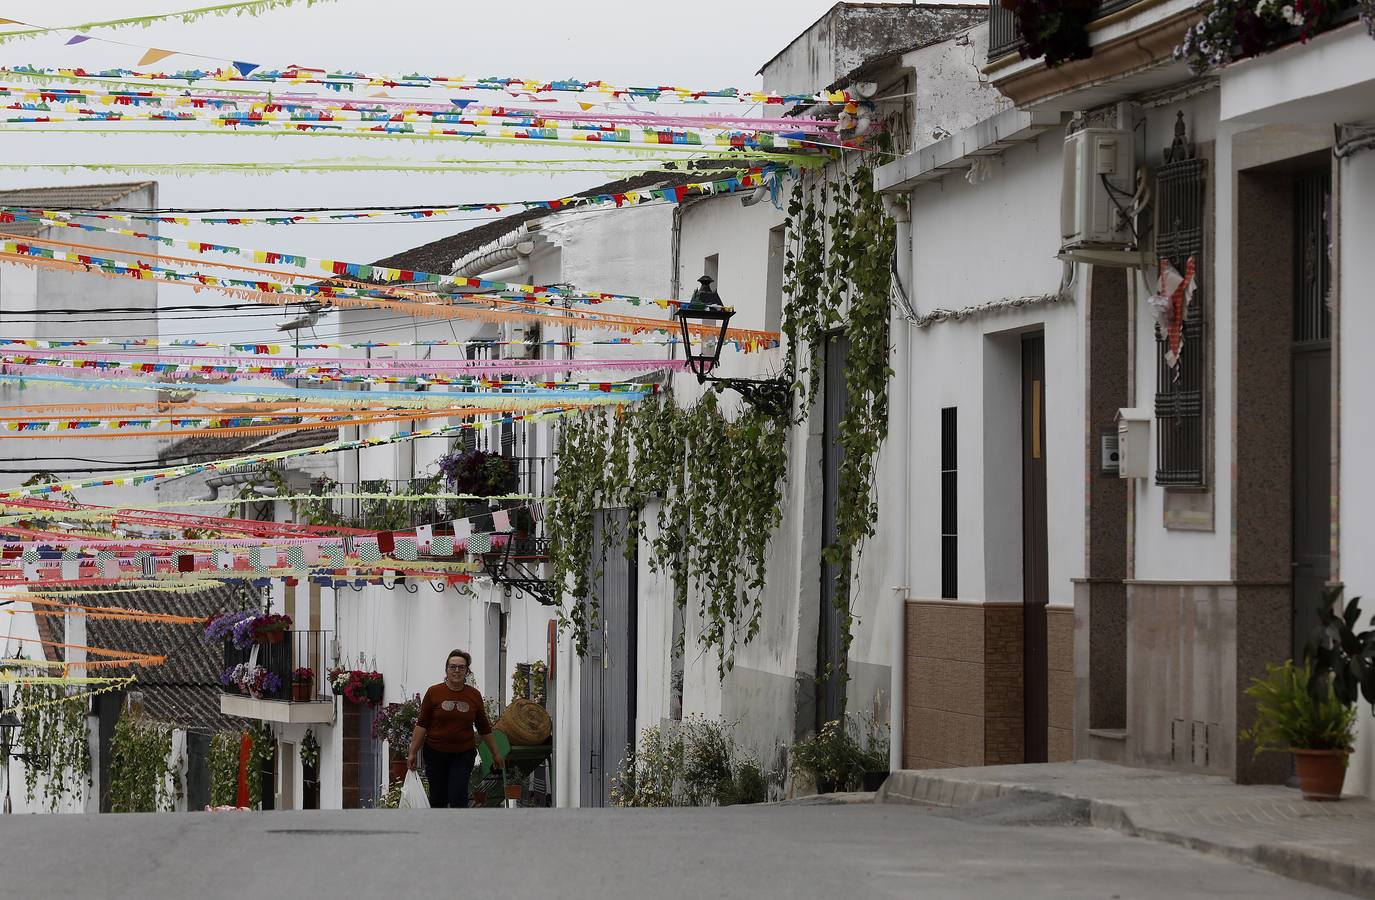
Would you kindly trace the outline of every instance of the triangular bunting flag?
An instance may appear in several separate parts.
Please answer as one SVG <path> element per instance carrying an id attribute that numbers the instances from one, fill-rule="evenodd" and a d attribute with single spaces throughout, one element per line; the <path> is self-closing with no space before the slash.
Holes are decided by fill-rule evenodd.
<path id="1" fill-rule="evenodd" d="M 177 51 L 154 48 L 149 48 L 146 53 L 142 56 L 138 62 L 139 66 L 150 65 L 175 54 Z"/>

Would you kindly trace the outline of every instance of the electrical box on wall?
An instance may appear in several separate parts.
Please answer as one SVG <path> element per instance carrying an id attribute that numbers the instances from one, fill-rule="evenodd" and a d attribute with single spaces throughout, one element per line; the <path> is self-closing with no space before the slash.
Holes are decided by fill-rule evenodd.
<path id="1" fill-rule="evenodd" d="M 1118 466 L 1117 473 L 1120 478 L 1149 478 L 1151 474 L 1150 449 L 1150 414 L 1148 410 L 1140 408 L 1123 408 L 1118 410 L 1117 459 Z"/>
<path id="2" fill-rule="evenodd" d="M 1122 251 L 1136 248 L 1137 239 L 1127 212 L 1131 208 L 1136 188 L 1135 149 L 1132 132 L 1118 129 L 1089 128 L 1067 135 L 1064 145 L 1061 212 L 1062 230 L 1061 256 L 1071 258 L 1076 254 L 1094 251 Z"/>

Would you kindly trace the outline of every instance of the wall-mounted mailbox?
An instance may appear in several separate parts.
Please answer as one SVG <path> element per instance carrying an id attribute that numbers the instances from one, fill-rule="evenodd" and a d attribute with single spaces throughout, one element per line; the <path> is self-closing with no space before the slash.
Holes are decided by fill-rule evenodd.
<path id="1" fill-rule="evenodd" d="M 1118 411 L 1117 421 L 1118 425 L 1117 451 L 1118 455 L 1118 475 L 1122 478 L 1149 478 L 1151 474 L 1150 433 L 1150 412 L 1142 408 L 1123 408 Z"/>

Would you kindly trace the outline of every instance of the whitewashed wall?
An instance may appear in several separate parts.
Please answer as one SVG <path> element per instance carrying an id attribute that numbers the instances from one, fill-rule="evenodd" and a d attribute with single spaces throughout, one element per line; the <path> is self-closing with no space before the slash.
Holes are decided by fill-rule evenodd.
<path id="1" fill-rule="evenodd" d="M 1020 334 L 1044 327 L 1046 347 L 1046 437 L 1050 603 L 1067 606 L 1072 602 L 1070 580 L 1083 570 L 1081 333 L 1075 303 L 1065 301 L 909 329 L 911 383 L 894 387 L 894 403 L 907 402 L 912 432 L 906 461 L 910 468 L 910 596 L 935 599 L 941 596 L 940 529 L 940 410 L 957 407 L 958 488 L 958 580 L 960 599 L 1002 601 L 1021 600 Z M 954 310 L 1008 298 L 1053 293 L 1062 281 L 1062 264 L 1057 260 L 1060 153 L 1060 136 L 1052 132 L 993 161 L 990 179 L 971 185 L 957 174 L 914 191 L 911 204 L 913 251 L 910 294 L 919 315 L 940 308 Z"/>
<path id="2" fill-rule="evenodd" d="M 1337 351 L 1340 356 L 1340 502 L 1338 524 L 1340 567 L 1333 575 L 1346 585 L 1346 597 L 1375 595 L 1375 556 L 1369 551 L 1375 544 L 1375 472 L 1367 461 L 1367 449 L 1375 445 L 1375 359 L 1366 347 L 1370 335 L 1375 334 L 1375 310 L 1370 302 L 1370 285 L 1375 283 L 1375 256 L 1367 251 L 1375 241 L 1375 152 L 1365 151 L 1340 163 L 1339 184 L 1341 198 L 1339 288 L 1341 300 Z M 1367 704 L 1357 704 L 1361 735 L 1349 769 L 1346 790 L 1375 796 L 1375 721 Z M 1368 628 L 1375 606 L 1369 598 L 1364 604 Z"/>
<path id="3" fill-rule="evenodd" d="M 48 269 L 33 269 L 11 264 L 0 264 L 0 318 L 6 338 L 70 339 L 92 337 L 158 337 L 158 288 L 157 283 Z M 21 473 L 0 472 L 0 487 L 15 487 L 36 471 L 89 467 L 105 469 L 155 460 L 159 449 L 169 442 L 165 438 L 141 437 L 110 439 L 7 439 L 0 442 L 4 458 L 16 461 L 0 464 L 1 469 L 24 469 L 23 460 L 31 460 L 31 470 Z M 28 381 L 23 383 L 0 382 L 0 405 L 44 406 L 49 404 L 155 402 L 156 392 L 89 389 Z M 81 501 L 103 505 L 134 504 L 148 493 L 144 487 L 113 486 L 84 490 Z M 80 242 L 98 247 L 147 253 L 146 241 L 104 233 L 82 233 Z M 21 315 L 16 311 L 40 309 L 98 309 L 108 307 L 133 308 L 139 312 L 78 315 Z M 153 183 L 120 199 L 120 206 L 147 210 L 157 205 L 157 185 Z M 75 240 L 70 229 L 44 227 L 39 234 L 56 240 Z M 74 370 L 52 368 L 51 374 L 73 376 Z M 59 474 L 60 480 L 77 480 L 82 474 Z M 100 379 L 90 378 L 91 385 L 98 385 Z"/>

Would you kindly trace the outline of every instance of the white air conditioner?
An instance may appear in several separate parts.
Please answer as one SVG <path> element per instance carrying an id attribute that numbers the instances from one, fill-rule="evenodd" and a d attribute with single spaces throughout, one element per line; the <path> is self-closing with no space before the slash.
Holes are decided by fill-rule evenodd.
<path id="1" fill-rule="evenodd" d="M 1061 216 L 1062 244 L 1061 259 L 1102 264 L 1117 258 L 1117 265 L 1141 265 L 1131 261 L 1139 250 L 1129 214 L 1136 191 L 1133 135 L 1123 129 L 1089 128 L 1067 136 L 1064 147 Z"/>
<path id="2" fill-rule="evenodd" d="M 501 348 L 501 357 L 507 359 L 526 359 L 537 358 L 536 348 L 533 342 L 538 340 L 538 326 L 524 323 L 504 323 L 501 328 L 501 341 L 506 342 Z"/>

